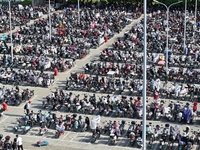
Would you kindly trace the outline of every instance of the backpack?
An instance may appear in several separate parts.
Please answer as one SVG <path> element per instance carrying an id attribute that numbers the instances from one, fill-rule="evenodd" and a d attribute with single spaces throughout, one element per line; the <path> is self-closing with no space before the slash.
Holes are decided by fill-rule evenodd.
<path id="1" fill-rule="evenodd" d="M 24 106 L 24 109 L 27 109 L 27 102 Z"/>

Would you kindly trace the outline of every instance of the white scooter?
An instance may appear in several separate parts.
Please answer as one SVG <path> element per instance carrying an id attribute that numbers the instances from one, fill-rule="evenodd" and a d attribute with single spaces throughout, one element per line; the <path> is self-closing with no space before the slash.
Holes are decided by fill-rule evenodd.
<path id="1" fill-rule="evenodd" d="M 183 117 L 183 114 L 180 110 L 177 116 L 178 122 L 180 123 L 181 122 Z"/>
<path id="2" fill-rule="evenodd" d="M 39 132 L 40 130 L 39 134 L 41 135 L 44 135 L 48 130 L 46 126 L 46 124 L 43 128 L 40 128 Z"/>
<path id="3" fill-rule="evenodd" d="M 110 143 L 113 145 L 115 145 L 117 138 L 118 137 L 114 134 L 110 134 Z"/>
<path id="4" fill-rule="evenodd" d="M 182 85 L 181 87 L 180 85 L 176 87 L 174 91 L 175 98 L 177 98 L 178 97 L 181 90 Z"/>
<path id="5" fill-rule="evenodd" d="M 142 139 L 143 138 L 139 137 L 136 139 L 137 145 L 139 148 L 143 147 L 143 144 Z"/>
<path id="6" fill-rule="evenodd" d="M 153 134 L 153 136 L 154 140 L 158 139 L 159 133 L 157 128 L 155 128 Z"/>
<path id="7" fill-rule="evenodd" d="M 156 118 L 154 119 L 159 120 L 161 116 L 161 112 L 160 109 L 157 109 L 156 112 Z"/>
<path id="8" fill-rule="evenodd" d="M 172 92 L 173 94 L 175 90 L 175 86 L 173 84 L 168 88 L 167 89 L 167 95 L 170 96 L 171 96 Z"/>
<path id="9" fill-rule="evenodd" d="M 196 122 L 196 118 L 197 116 L 196 112 L 192 112 L 192 118 L 191 116 L 192 123 L 195 123 Z"/>
<path id="10" fill-rule="evenodd" d="M 171 108 L 169 107 L 164 107 L 163 112 L 164 115 L 165 113 L 165 118 L 166 116 L 167 120 L 171 121 L 172 117 L 173 117 L 171 113 Z"/>

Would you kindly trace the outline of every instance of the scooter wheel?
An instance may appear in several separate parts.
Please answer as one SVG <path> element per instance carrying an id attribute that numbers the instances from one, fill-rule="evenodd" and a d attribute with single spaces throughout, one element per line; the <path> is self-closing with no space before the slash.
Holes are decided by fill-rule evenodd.
<path id="1" fill-rule="evenodd" d="M 83 127 L 82 132 L 85 132 L 85 128 L 84 129 Z"/>
<path id="2" fill-rule="evenodd" d="M 90 142 L 95 143 L 96 141 L 96 139 L 92 138 L 92 141 Z"/>

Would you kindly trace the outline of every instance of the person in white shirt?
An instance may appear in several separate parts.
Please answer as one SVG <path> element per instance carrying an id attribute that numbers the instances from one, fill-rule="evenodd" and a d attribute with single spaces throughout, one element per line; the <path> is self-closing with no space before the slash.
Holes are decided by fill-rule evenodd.
<path id="1" fill-rule="evenodd" d="M 16 141 L 18 149 L 19 150 L 23 150 L 23 147 L 22 138 L 17 135 L 16 134 L 17 141 Z"/>
<path id="2" fill-rule="evenodd" d="M 59 131 L 59 132 L 64 134 L 65 128 L 65 127 L 61 121 L 57 126 L 56 124 L 56 130 Z"/>
<path id="3" fill-rule="evenodd" d="M 26 113 L 29 114 L 30 112 L 30 105 L 32 101 L 30 100 L 25 104 L 24 109 L 25 111 L 26 109 Z"/>

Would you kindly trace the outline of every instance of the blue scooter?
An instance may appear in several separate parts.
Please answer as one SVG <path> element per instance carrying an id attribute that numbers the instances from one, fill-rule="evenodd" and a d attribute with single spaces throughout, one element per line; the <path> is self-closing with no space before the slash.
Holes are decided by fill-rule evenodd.
<path id="1" fill-rule="evenodd" d="M 75 132 L 77 132 L 80 128 L 82 133 L 83 132 L 85 131 L 85 123 L 82 122 L 82 116 L 79 116 L 79 119 L 74 121 L 73 127 Z"/>
<path id="2" fill-rule="evenodd" d="M 124 131 L 124 128 L 126 121 L 124 120 L 122 120 L 120 125 L 119 128 L 122 135 Z"/>
<path id="3" fill-rule="evenodd" d="M 78 123 L 78 127 L 80 128 L 81 132 L 84 132 L 85 130 L 85 124 L 82 120 L 82 116 L 79 116 Z"/>
<path id="4" fill-rule="evenodd" d="M 22 125 L 22 120 L 19 118 L 15 119 L 17 120 L 17 125 L 13 128 L 15 133 L 16 132 L 20 129 L 21 129 Z"/>
<path id="5" fill-rule="evenodd" d="M 74 123 L 74 131 L 77 132 L 79 127 L 79 123 L 78 120 L 75 120 Z"/>
<path id="6" fill-rule="evenodd" d="M 31 120 L 28 120 L 27 123 L 26 123 L 24 128 L 23 129 L 23 134 L 26 134 L 29 130 L 30 132 L 31 126 L 32 128 L 32 124 Z"/>
<path id="7" fill-rule="evenodd" d="M 39 141 L 38 140 L 37 144 L 39 147 L 44 146 L 45 146 L 49 145 L 48 141 L 41 141 L 43 142 Z"/>

